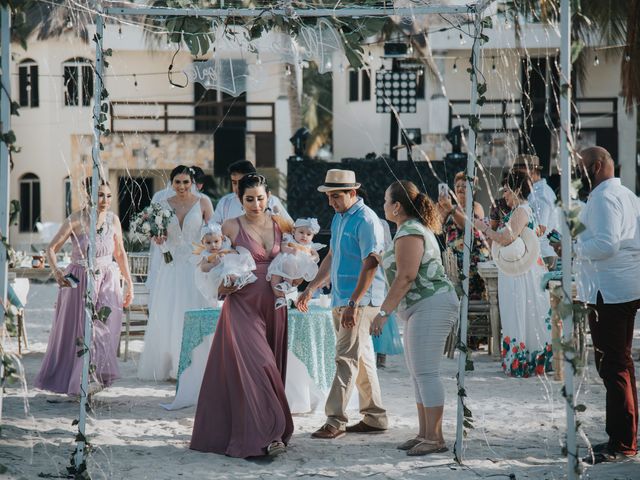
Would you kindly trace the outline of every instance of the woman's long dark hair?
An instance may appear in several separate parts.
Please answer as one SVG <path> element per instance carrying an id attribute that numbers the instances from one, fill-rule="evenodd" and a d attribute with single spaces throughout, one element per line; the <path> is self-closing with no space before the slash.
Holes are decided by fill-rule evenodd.
<path id="1" fill-rule="evenodd" d="M 503 186 L 508 188 L 521 198 L 526 199 L 531 192 L 531 183 L 530 178 L 528 174 L 522 171 L 518 170 L 511 170 L 503 180 Z"/>
<path id="2" fill-rule="evenodd" d="M 441 224 L 440 217 L 432 200 L 425 194 L 419 191 L 416 185 L 412 182 L 404 180 L 400 180 L 393 183 L 389 186 L 389 190 L 391 201 L 400 203 L 407 215 L 416 219 L 435 233 L 441 232 Z"/>

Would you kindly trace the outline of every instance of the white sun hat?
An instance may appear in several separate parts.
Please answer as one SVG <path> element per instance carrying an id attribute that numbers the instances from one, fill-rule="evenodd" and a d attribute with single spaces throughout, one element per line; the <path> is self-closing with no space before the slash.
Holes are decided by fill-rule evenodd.
<path id="1" fill-rule="evenodd" d="M 505 247 L 494 241 L 492 245 L 492 256 L 495 263 L 499 270 L 504 274 L 510 276 L 516 276 L 526 273 L 537 260 L 540 253 L 540 249 L 538 237 L 532 229 L 525 227 L 518 238 Z"/>

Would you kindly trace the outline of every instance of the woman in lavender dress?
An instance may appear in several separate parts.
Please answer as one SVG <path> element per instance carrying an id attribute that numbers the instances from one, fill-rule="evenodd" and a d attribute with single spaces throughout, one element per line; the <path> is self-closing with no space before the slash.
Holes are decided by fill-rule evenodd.
<path id="1" fill-rule="evenodd" d="M 246 213 L 237 219 L 227 220 L 223 225 L 223 233 L 231 239 L 234 247 L 241 246 L 250 251 L 255 261 L 257 281 L 238 290 L 220 288 L 218 293 L 227 294 L 217 326 L 199 395 L 190 449 L 242 458 L 282 453 L 293 432 L 293 423 L 285 392 L 287 349 L 287 308 L 275 309 L 275 294 L 265 277 L 270 263 L 279 252 L 282 233 L 280 218 L 267 213 L 268 189 L 264 177 L 252 173 L 240 179 L 238 194 Z"/>
<path id="2" fill-rule="evenodd" d="M 47 248 L 47 257 L 54 276 L 60 288 L 56 304 L 55 315 L 46 351 L 40 371 L 35 380 L 35 386 L 40 389 L 77 396 L 80 392 L 83 359 L 77 355 L 76 338 L 84 337 L 85 311 L 85 296 L 87 288 L 87 260 L 90 218 L 88 208 L 72 213 L 65 221 Z M 111 311 L 107 318 L 94 321 L 92 342 L 90 350 L 91 362 L 96 368 L 92 375 L 93 389 L 109 386 L 119 375 L 116 353 L 120 337 L 123 309 L 130 304 L 133 298 L 131 278 L 126 253 L 123 246 L 121 225 L 118 217 L 109 210 L 112 196 L 109 184 L 103 181 L 98 192 L 95 268 L 97 273 L 95 277 L 94 303 L 96 312 L 107 306 Z M 56 266 L 56 254 L 70 237 L 73 245 L 72 262 L 64 271 Z M 80 282 L 75 288 L 66 277 L 70 273 Z M 121 272 L 126 284 L 124 299 L 121 291 L 120 280 Z"/>

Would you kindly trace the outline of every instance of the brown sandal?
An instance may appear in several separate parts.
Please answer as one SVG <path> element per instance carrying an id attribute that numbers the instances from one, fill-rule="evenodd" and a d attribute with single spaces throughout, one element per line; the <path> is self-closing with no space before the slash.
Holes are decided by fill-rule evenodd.
<path id="1" fill-rule="evenodd" d="M 407 456 L 422 456 L 435 453 L 442 453 L 448 451 L 448 449 L 444 441 L 436 441 L 424 439 L 424 440 L 407 451 Z"/>
<path id="2" fill-rule="evenodd" d="M 406 451 L 411 449 L 425 440 L 424 438 L 417 436 L 412 438 L 411 438 L 396 447 L 397 449 Z"/>

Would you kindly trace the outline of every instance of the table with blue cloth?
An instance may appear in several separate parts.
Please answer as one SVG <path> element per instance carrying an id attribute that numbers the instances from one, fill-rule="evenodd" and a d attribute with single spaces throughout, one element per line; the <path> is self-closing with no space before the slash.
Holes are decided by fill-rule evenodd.
<path id="1" fill-rule="evenodd" d="M 331 309 L 310 305 L 308 313 L 303 313 L 295 309 L 288 310 L 288 346 L 289 352 L 297 357 L 304 365 L 309 375 L 319 390 L 325 392 L 329 390 L 335 374 L 335 347 L 336 339 Z M 215 332 L 221 308 L 207 308 L 209 309 L 192 310 L 185 312 L 181 350 L 178 373 L 178 387 L 182 373 L 191 365 L 193 350 Z"/>

